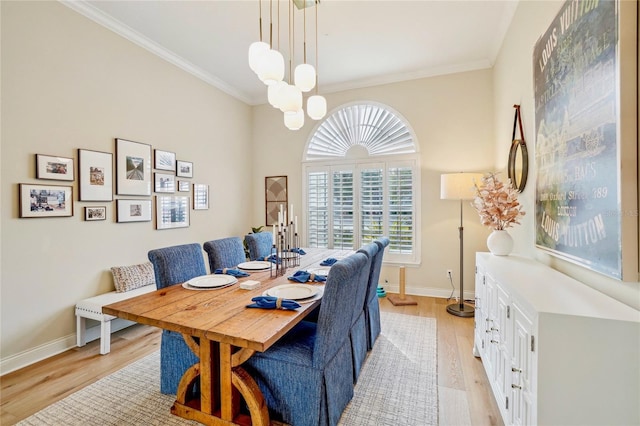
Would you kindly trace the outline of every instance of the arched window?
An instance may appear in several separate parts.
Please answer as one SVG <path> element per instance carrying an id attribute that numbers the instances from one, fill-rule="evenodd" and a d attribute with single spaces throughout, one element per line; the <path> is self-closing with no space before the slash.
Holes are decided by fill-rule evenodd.
<path id="1" fill-rule="evenodd" d="M 404 118 L 387 106 L 370 102 L 360 102 L 341 106 L 319 124 L 309 138 L 303 160 L 304 192 L 303 197 L 306 231 L 303 235 L 308 247 L 320 247 L 354 249 L 381 236 L 388 236 L 391 243 L 384 259 L 388 262 L 419 263 L 419 200 L 420 171 L 418 150 L 414 133 Z"/>

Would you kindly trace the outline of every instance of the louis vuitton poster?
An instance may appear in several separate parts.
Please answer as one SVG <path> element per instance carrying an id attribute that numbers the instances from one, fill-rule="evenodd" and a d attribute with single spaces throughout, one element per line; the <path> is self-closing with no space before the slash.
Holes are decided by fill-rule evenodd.
<path id="1" fill-rule="evenodd" d="M 536 144 L 535 154 L 537 175 L 536 186 L 536 246 L 553 254 L 615 278 L 621 278 L 621 231 L 619 182 L 620 184 L 618 127 L 619 107 L 617 50 L 618 46 L 618 2 L 613 0 L 573 0 L 565 2 L 548 29 L 537 41 L 533 52 Z"/>

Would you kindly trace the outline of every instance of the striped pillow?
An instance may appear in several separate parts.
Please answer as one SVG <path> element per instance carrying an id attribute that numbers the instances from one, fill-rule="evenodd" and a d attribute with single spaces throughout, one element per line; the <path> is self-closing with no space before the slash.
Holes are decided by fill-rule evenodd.
<path id="1" fill-rule="evenodd" d="M 153 266 L 150 262 L 147 262 L 142 264 L 127 266 L 111 267 L 111 271 L 113 275 L 116 292 L 120 293 L 129 291 L 141 287 L 149 285 L 155 285 L 155 278 Z"/>

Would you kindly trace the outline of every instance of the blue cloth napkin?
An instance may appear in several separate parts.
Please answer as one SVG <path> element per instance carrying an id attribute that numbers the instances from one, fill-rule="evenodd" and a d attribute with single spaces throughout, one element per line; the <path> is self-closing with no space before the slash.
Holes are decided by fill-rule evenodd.
<path id="1" fill-rule="evenodd" d="M 214 271 L 215 274 L 224 274 L 231 275 L 237 277 L 245 277 L 250 276 L 250 274 L 236 269 L 224 268 L 219 268 Z"/>
<path id="2" fill-rule="evenodd" d="M 279 298 L 272 296 L 258 296 L 251 299 L 255 303 L 247 305 L 248 308 L 278 309 L 293 310 L 302 306 L 293 300 Z"/>
<path id="3" fill-rule="evenodd" d="M 292 251 L 291 252 L 297 253 L 301 255 L 305 255 L 306 253 L 303 249 L 299 248 L 294 248 L 290 250 Z"/>
<path id="4" fill-rule="evenodd" d="M 334 258 L 328 258 L 326 259 L 319 264 L 322 266 L 331 266 L 337 262 L 338 260 Z"/>
<path id="5" fill-rule="evenodd" d="M 266 256 L 261 260 L 266 261 L 273 263 L 280 263 L 280 260 L 276 254 L 271 254 L 273 255 Z"/>
<path id="6" fill-rule="evenodd" d="M 309 281 L 322 282 L 326 281 L 327 277 L 322 275 L 318 275 L 312 274 L 306 271 L 302 270 L 295 272 L 293 276 L 288 277 L 289 280 L 296 281 L 300 283 L 304 283 Z"/>

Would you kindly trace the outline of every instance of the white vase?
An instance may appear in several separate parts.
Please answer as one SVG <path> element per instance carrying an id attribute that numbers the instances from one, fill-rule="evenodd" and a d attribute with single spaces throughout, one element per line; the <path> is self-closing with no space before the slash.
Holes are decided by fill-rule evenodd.
<path id="1" fill-rule="evenodd" d="M 489 250 L 493 255 L 504 256 L 509 255 L 513 248 L 513 240 L 509 233 L 505 230 L 494 230 L 489 236 L 487 240 L 487 246 Z"/>

